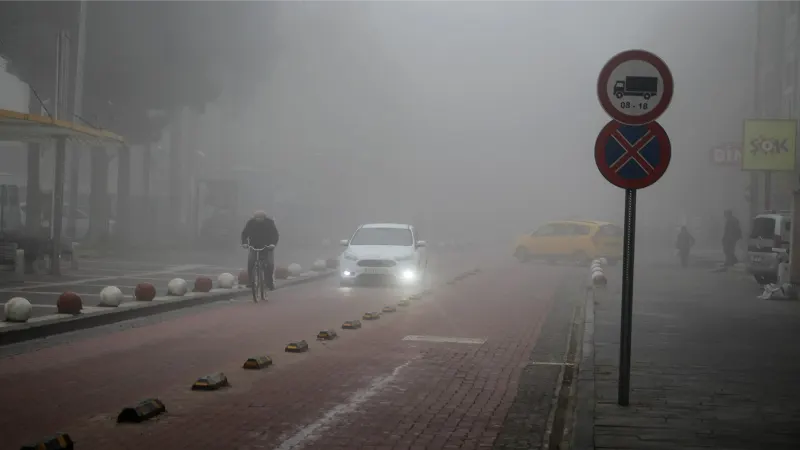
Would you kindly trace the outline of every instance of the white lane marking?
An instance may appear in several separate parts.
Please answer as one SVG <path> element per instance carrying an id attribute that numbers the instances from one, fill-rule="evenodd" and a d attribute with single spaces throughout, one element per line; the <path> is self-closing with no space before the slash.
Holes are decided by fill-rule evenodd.
<path id="1" fill-rule="evenodd" d="M 475 345 L 480 345 L 485 343 L 487 339 L 479 338 L 470 338 L 450 337 L 428 336 L 410 335 L 403 338 L 402 340 L 407 341 L 420 341 L 425 342 L 448 343 L 470 344 Z"/>
<path id="2" fill-rule="evenodd" d="M 16 291 L 13 290 L 9 291 L 3 291 L 1 292 L 12 293 L 22 294 L 21 297 L 25 296 L 24 294 L 33 295 L 44 295 L 53 296 L 57 299 L 60 294 L 54 291 L 32 291 L 28 290 L 22 291 Z M 91 297 L 95 296 L 99 297 L 100 295 L 99 293 L 95 294 L 91 293 L 78 293 L 79 296 L 84 297 Z"/>
<path id="3" fill-rule="evenodd" d="M 559 366 L 563 366 L 574 367 L 575 365 L 574 363 L 558 362 L 545 362 L 531 361 L 525 364 L 526 365 L 546 365 Z"/>
<path id="4" fill-rule="evenodd" d="M 302 447 L 307 440 L 312 440 L 319 436 L 314 435 L 315 432 L 320 431 L 337 420 L 340 416 L 354 412 L 359 406 L 377 394 L 396 379 L 402 369 L 409 365 L 412 361 L 407 362 L 395 368 L 390 375 L 374 379 L 367 388 L 357 391 L 344 402 L 332 408 L 325 413 L 322 418 L 309 425 L 302 428 L 296 434 L 282 442 L 275 450 L 296 450 Z"/>
<path id="5" fill-rule="evenodd" d="M 36 307 L 53 308 L 57 308 L 57 305 L 53 304 L 54 305 L 46 304 L 31 304 L 32 307 Z M 0 302 L 0 306 L 4 307 L 6 303 Z"/>
<path id="6" fill-rule="evenodd" d="M 145 276 L 172 274 L 178 272 L 191 270 L 206 266 L 199 264 L 194 264 L 192 265 L 173 266 L 165 270 L 149 272 L 139 272 L 126 275 L 109 276 L 93 278 L 80 279 L 73 281 L 53 282 L 43 283 L 35 287 L 44 288 L 54 286 L 59 286 L 76 285 L 103 281 L 120 278 L 131 278 Z M 16 292 L 19 287 L 1 288 L 0 292 Z"/>

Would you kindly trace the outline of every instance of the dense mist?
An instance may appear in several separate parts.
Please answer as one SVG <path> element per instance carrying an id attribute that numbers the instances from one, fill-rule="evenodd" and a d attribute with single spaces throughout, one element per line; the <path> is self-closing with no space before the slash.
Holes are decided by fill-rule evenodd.
<path id="1" fill-rule="evenodd" d="M 182 127 L 189 147 L 185 171 L 248 180 L 238 213 L 245 216 L 255 209 L 266 208 L 282 223 L 281 203 L 291 203 L 313 211 L 314 225 L 303 224 L 314 237 L 338 238 L 367 221 L 412 222 L 441 239 L 491 237 L 505 240 L 546 220 L 576 218 L 621 222 L 623 193 L 600 176 L 593 159 L 594 138 L 609 118 L 600 107 L 595 94 L 597 73 L 611 55 L 637 47 L 657 53 L 671 68 L 676 88 L 670 109 L 659 120 L 672 139 L 673 161 L 663 180 L 639 194 L 641 233 L 660 233 L 694 217 L 706 222 L 719 219 L 725 207 L 745 213 L 745 174 L 737 169 L 712 167 L 708 149 L 722 142 L 739 142 L 742 120 L 751 113 L 755 35 L 755 6 L 745 2 L 254 2 L 246 24 L 231 33 L 250 33 L 245 49 L 256 61 L 210 75 L 222 80 L 222 95 Z M 155 193 L 169 186 L 169 128 L 153 155 Z M 239 81 L 246 78 L 262 79 L 253 89 Z M 209 40 L 207 58 L 214 59 L 217 46 Z M 139 176 L 132 177 L 134 193 L 141 192 Z M 81 162 L 88 172 L 88 157 Z M 231 75 L 236 70 L 253 73 Z"/>

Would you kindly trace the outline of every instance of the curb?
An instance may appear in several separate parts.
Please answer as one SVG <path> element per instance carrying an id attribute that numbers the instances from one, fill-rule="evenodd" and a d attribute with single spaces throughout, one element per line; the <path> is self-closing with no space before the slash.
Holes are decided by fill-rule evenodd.
<path id="1" fill-rule="evenodd" d="M 574 432 L 571 450 L 594 450 L 595 389 L 594 374 L 594 328 L 595 323 L 594 318 L 595 289 L 589 288 L 585 297 L 584 322 L 584 330 L 581 354 L 581 358 L 578 369 L 575 417 L 573 427 Z"/>
<path id="2" fill-rule="evenodd" d="M 131 306 L 117 307 L 83 307 L 89 311 L 76 316 L 62 317 L 36 322 L 35 318 L 26 323 L 10 325 L 0 329 L 0 346 L 6 345 L 99 326 L 107 325 L 133 319 L 216 302 L 229 300 L 246 294 L 250 295 L 250 290 L 242 288 L 232 289 L 215 289 L 208 293 L 199 293 L 191 292 L 181 297 L 158 297 L 150 302 L 137 302 Z M 276 286 L 276 290 L 323 279 L 336 274 L 335 269 L 326 272 L 288 280 Z"/>

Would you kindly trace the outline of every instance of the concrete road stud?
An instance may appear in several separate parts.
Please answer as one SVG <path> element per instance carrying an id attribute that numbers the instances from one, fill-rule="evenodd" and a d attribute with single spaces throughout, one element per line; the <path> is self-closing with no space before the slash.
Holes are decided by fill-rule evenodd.
<path id="1" fill-rule="evenodd" d="M 326 329 L 328 330 L 323 330 L 318 333 L 317 338 L 317 339 L 322 340 L 331 340 L 335 339 L 339 336 L 338 335 L 336 331 L 332 329 Z"/>
<path id="2" fill-rule="evenodd" d="M 37 442 L 36 444 L 22 446 L 21 450 L 74 450 L 74 443 L 68 434 L 60 433 L 53 436 L 49 437 Z"/>
<path id="3" fill-rule="evenodd" d="M 362 320 L 376 320 L 380 319 L 380 313 L 378 312 L 367 312 L 362 316 Z"/>
<path id="4" fill-rule="evenodd" d="M 269 356 L 263 355 L 265 356 L 259 356 L 248 358 L 243 365 L 243 369 L 255 370 L 259 370 L 268 367 L 273 364 L 272 360 Z"/>
<path id="5" fill-rule="evenodd" d="M 22 446 L 21 450 L 74 450 L 74 443 L 68 434 L 60 433 L 53 436 L 49 437 L 39 441 L 34 444 Z"/>
<path id="6" fill-rule="evenodd" d="M 208 391 L 217 390 L 224 387 L 230 386 L 227 378 L 223 372 L 217 372 L 199 378 L 191 387 L 192 390 L 199 390 Z"/>
<path id="7" fill-rule="evenodd" d="M 304 339 L 300 341 L 292 342 L 287 345 L 285 349 L 285 352 L 297 353 L 306 352 L 309 348 L 307 343 Z"/>
<path id="8" fill-rule="evenodd" d="M 393 305 L 388 305 L 383 307 L 382 312 L 387 313 L 392 313 L 397 311 L 397 308 Z"/>
<path id="9" fill-rule="evenodd" d="M 357 329 L 361 328 L 362 324 L 361 324 L 360 320 L 351 320 L 343 323 L 342 328 L 343 329 Z"/>
<path id="10" fill-rule="evenodd" d="M 406 307 L 410 305 L 410 300 L 406 299 L 402 299 L 404 300 L 400 300 L 397 305 L 401 307 Z"/>
<path id="11" fill-rule="evenodd" d="M 161 414 L 166 412 L 166 408 L 163 402 L 155 398 L 151 398 L 140 402 L 137 406 L 123 408 L 117 418 L 117 423 L 140 423 Z"/>

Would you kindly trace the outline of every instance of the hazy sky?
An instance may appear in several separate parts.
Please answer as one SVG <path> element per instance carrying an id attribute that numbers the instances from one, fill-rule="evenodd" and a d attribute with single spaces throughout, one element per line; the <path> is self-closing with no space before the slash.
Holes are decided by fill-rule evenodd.
<path id="1" fill-rule="evenodd" d="M 739 171 L 709 168 L 708 150 L 713 144 L 740 140 L 742 119 L 749 114 L 752 101 L 755 17 L 753 2 L 497 2 L 271 2 L 264 12 L 262 33 L 266 79 L 239 105 L 229 105 L 224 98 L 209 107 L 197 131 L 197 150 L 232 165 L 267 171 L 259 192 L 275 193 L 311 205 L 336 206 L 342 215 L 372 220 L 433 216 L 451 224 L 468 221 L 501 222 L 515 231 L 545 220 L 569 217 L 620 219 L 624 193 L 604 180 L 594 165 L 593 148 L 597 133 L 609 119 L 598 104 L 594 87 L 600 67 L 615 53 L 637 47 L 655 52 L 670 65 L 676 83 L 672 106 L 659 121 L 669 134 L 673 145 L 672 165 L 662 181 L 640 193 L 640 218 L 645 221 L 676 220 L 685 213 L 717 216 L 723 207 L 744 208 L 741 192 L 745 178 Z M 153 180 L 166 178 L 165 155 L 155 156 L 162 171 Z"/>
<path id="2" fill-rule="evenodd" d="M 587 217 L 622 208 L 622 192 L 604 181 L 593 162 L 594 139 L 608 119 L 596 100 L 595 85 L 599 69 L 615 52 L 640 47 L 659 54 L 670 65 L 677 85 L 671 108 L 660 120 L 673 142 L 673 164 L 661 183 L 642 192 L 643 213 L 650 215 L 666 208 L 673 215 L 681 214 L 688 187 L 709 175 L 717 186 L 720 173 L 707 175 L 708 147 L 722 141 L 737 140 L 752 98 L 754 4 L 742 2 L 426 2 L 294 3 L 277 4 L 265 22 L 269 77 L 247 107 L 249 141 L 264 143 L 251 159 L 280 169 L 282 185 L 303 179 L 294 189 L 320 199 L 350 199 L 377 214 L 389 208 L 407 212 L 451 210 L 469 215 L 507 214 L 532 220 L 571 215 Z M 739 190 L 740 173 L 725 174 Z M 725 189 L 711 189 L 708 195 L 725 196 Z M 700 205 L 719 202 L 713 198 L 694 202 Z"/>

